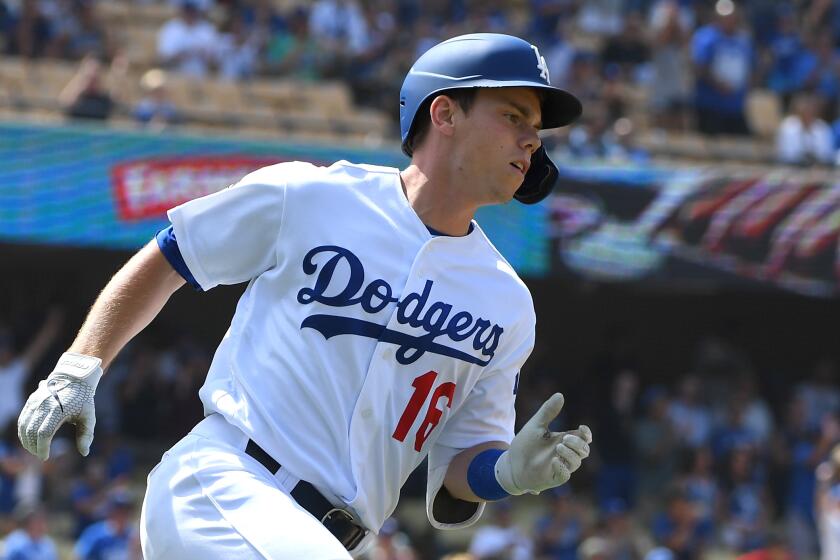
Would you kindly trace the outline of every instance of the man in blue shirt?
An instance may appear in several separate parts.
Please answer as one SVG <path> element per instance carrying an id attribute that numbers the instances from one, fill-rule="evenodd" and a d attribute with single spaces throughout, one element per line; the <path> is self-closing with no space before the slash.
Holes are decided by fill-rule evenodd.
<path id="1" fill-rule="evenodd" d="M 104 560 L 129 559 L 131 551 L 137 540 L 137 531 L 132 522 L 133 500 L 125 492 L 117 492 L 111 497 L 108 514 L 105 520 L 89 526 L 81 535 L 74 548 L 75 557 L 79 560 Z"/>
<path id="2" fill-rule="evenodd" d="M 54 542 L 47 534 L 48 528 L 45 512 L 40 507 L 28 505 L 22 505 L 14 512 L 20 528 L 7 535 L 3 559 L 9 560 L 58 560 L 59 557 Z"/>
<path id="3" fill-rule="evenodd" d="M 695 71 L 695 104 L 698 130 L 707 134 L 749 135 L 749 131 L 744 114 L 745 99 L 751 82 L 755 56 L 752 41 L 742 28 L 739 14 L 732 5 L 720 7 L 725 2 L 718 2 L 717 21 L 697 30 L 692 38 L 691 53 Z"/>

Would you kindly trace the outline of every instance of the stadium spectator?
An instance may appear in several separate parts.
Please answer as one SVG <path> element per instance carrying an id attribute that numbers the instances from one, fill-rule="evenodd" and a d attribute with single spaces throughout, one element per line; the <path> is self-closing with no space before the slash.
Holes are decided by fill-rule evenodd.
<path id="1" fill-rule="evenodd" d="M 392 14 L 396 10 L 387 4 L 367 3 L 361 8 L 367 31 L 365 42 L 358 51 L 348 58 L 342 71 L 342 78 L 351 88 L 358 104 L 377 108 L 387 104 L 389 99 L 394 99 L 399 93 L 391 87 L 394 75 L 400 74 L 389 59 L 394 46 L 398 43 L 396 22 Z"/>
<path id="2" fill-rule="evenodd" d="M 209 366 L 209 362 L 207 358 L 210 354 L 209 350 L 202 348 L 192 348 L 179 346 L 177 372 L 168 382 L 167 393 L 170 397 L 160 404 L 160 413 L 170 428 L 170 434 L 181 434 L 186 433 L 204 417 L 203 406 L 197 395 L 199 390 L 204 382 Z M 172 440 L 173 445 L 178 440 Z"/>
<path id="3" fill-rule="evenodd" d="M 597 477 L 597 489 L 598 503 L 602 507 L 618 497 L 626 504 L 634 505 L 636 490 L 636 450 L 634 444 L 634 437 L 636 422 L 636 411 L 639 382 L 637 372 L 630 370 L 622 370 L 614 377 L 608 402 L 604 403 L 595 413 L 595 428 L 600 435 L 597 451 L 600 466 Z"/>
<path id="4" fill-rule="evenodd" d="M 606 539 L 599 535 L 593 535 L 582 542 L 577 551 L 577 557 L 581 560 L 611 560 L 610 552 L 608 543 Z"/>
<path id="5" fill-rule="evenodd" d="M 126 79 L 128 60 L 123 56 L 119 55 L 113 59 L 107 73 L 103 68 L 103 62 L 93 55 L 88 55 L 81 61 L 78 71 L 59 94 L 59 102 L 66 117 L 74 119 L 106 120 L 111 117 L 117 108 L 121 97 L 119 86 L 125 83 Z"/>
<path id="6" fill-rule="evenodd" d="M 786 544 L 784 539 L 777 535 L 771 535 L 767 540 L 766 545 L 757 550 L 739 556 L 734 560 L 795 560 L 798 558 L 807 558 L 796 556 Z"/>
<path id="7" fill-rule="evenodd" d="M 693 374 L 687 374 L 680 379 L 677 394 L 669 406 L 669 416 L 679 439 L 681 446 L 692 448 L 702 447 L 708 444 L 712 429 L 712 416 L 708 406 L 704 404 L 702 400 L 700 378 Z"/>
<path id="8" fill-rule="evenodd" d="M 621 79 L 635 83 L 644 83 L 648 81 L 645 77 L 648 72 L 651 53 L 647 40 L 641 15 L 637 13 L 629 13 L 623 19 L 621 32 L 608 38 L 603 47 L 600 54 L 601 62 L 604 66 L 615 65 L 619 71 Z"/>
<path id="9" fill-rule="evenodd" d="M 600 533 L 605 541 L 609 560 L 642 560 L 646 551 L 651 548 L 651 544 L 644 533 L 639 532 L 633 524 L 632 515 L 626 504 L 620 499 L 615 499 L 605 505 L 602 511 L 602 529 Z"/>
<path id="10" fill-rule="evenodd" d="M 425 0 L 418 3 L 420 12 L 420 19 L 429 22 L 431 26 L 441 30 L 444 35 L 458 35 L 462 30 L 459 26 L 464 23 L 467 16 L 467 0 Z"/>
<path id="11" fill-rule="evenodd" d="M 652 534 L 657 545 L 673 552 L 673 560 L 700 560 L 705 549 L 711 537 L 711 528 L 703 524 L 691 502 L 681 490 L 675 488 L 670 490 L 666 497 L 665 508 L 654 517 L 652 525 Z M 651 558 L 652 551 L 646 556 L 646 560 Z"/>
<path id="12" fill-rule="evenodd" d="M 541 47 L 541 51 L 547 50 L 555 38 L 557 33 L 576 11 L 582 2 L 578 0 L 529 0 L 529 12 L 530 16 L 529 31 L 529 36 L 533 36 L 534 41 Z"/>
<path id="13" fill-rule="evenodd" d="M 770 438 L 774 432 L 774 423 L 770 407 L 766 400 L 758 393 L 756 385 L 757 381 L 755 374 L 751 369 L 747 368 L 736 375 L 732 383 L 733 397 L 739 401 L 743 409 L 743 426 L 761 449 L 769 444 Z"/>
<path id="14" fill-rule="evenodd" d="M 706 134 L 748 135 L 749 131 L 744 115 L 746 95 L 753 78 L 752 73 L 755 57 L 754 48 L 747 29 L 741 24 L 740 13 L 731 0 L 718 0 L 715 6 L 717 17 L 714 22 L 698 29 L 693 35 L 691 48 L 695 77 L 695 109 L 697 130 Z"/>
<path id="15" fill-rule="evenodd" d="M 0 52 L 6 52 L 6 46 L 9 41 L 9 37 L 12 33 L 14 29 L 14 19 L 11 10 L 10 10 L 7 2 L 0 0 Z"/>
<path id="16" fill-rule="evenodd" d="M 814 55 L 816 59 L 812 73 L 807 79 L 805 87 L 812 90 L 818 96 L 826 100 L 837 100 L 840 95 L 840 53 L 834 45 L 834 38 L 830 32 L 822 32 L 812 39 Z M 825 114 L 828 120 L 834 120 L 838 115 L 836 102 L 827 104 L 825 108 Z"/>
<path id="17" fill-rule="evenodd" d="M 589 34 L 609 36 L 618 34 L 622 29 L 624 18 L 624 8 L 622 0 L 589 0 L 580 3 L 576 16 L 576 25 L 584 32 Z"/>
<path id="18" fill-rule="evenodd" d="M 551 83 L 556 86 L 565 89 L 577 88 L 577 84 L 573 84 L 569 82 L 572 65 L 576 55 L 576 49 L 566 38 L 566 32 L 559 29 L 545 50 L 545 56 L 548 66 Z"/>
<path id="19" fill-rule="evenodd" d="M 726 465 L 726 488 L 721 523 L 722 540 L 730 550 L 741 553 L 752 551 L 764 545 L 767 537 L 770 518 L 770 501 L 758 471 L 760 466 L 753 448 L 747 446 L 736 448 L 729 454 Z"/>
<path id="20" fill-rule="evenodd" d="M 362 8 L 357 0 L 317 0 L 312 6 L 309 16 L 309 28 L 314 38 L 328 54 L 330 64 L 329 73 L 330 77 L 343 75 L 344 65 L 364 51 L 370 43 L 370 37 L 369 32 Z"/>
<path id="21" fill-rule="evenodd" d="M 10 16 L 9 33 L 7 39 L 6 52 L 11 55 L 29 58 L 38 58 L 48 54 L 48 49 L 52 36 L 49 19 L 43 13 L 38 0 L 21 0 L 18 9 Z"/>
<path id="22" fill-rule="evenodd" d="M 232 81 L 244 81 L 254 77 L 258 68 L 259 55 L 263 46 L 263 38 L 260 34 L 254 33 L 247 25 L 243 16 L 236 12 L 231 12 L 219 31 L 218 40 L 218 56 L 219 74 L 221 78 Z"/>
<path id="23" fill-rule="evenodd" d="M 754 434 L 747 428 L 745 420 L 746 407 L 743 401 L 732 394 L 726 401 L 724 416 L 713 430 L 710 441 L 712 450 L 716 460 L 719 461 L 727 457 L 736 448 L 743 447 L 758 448 L 758 441 Z"/>
<path id="24" fill-rule="evenodd" d="M 840 443 L 833 448 L 828 460 L 820 464 L 815 475 L 818 481 L 816 500 L 821 550 L 821 560 L 833 560 L 840 557 Z"/>
<path id="25" fill-rule="evenodd" d="M 49 6 L 55 6 L 55 10 L 49 16 L 52 32 L 49 50 L 52 55 L 70 59 L 77 60 L 87 55 L 92 55 L 102 59 L 109 59 L 116 54 L 107 30 L 99 18 L 94 0 L 67 0 L 45 4 Z"/>
<path id="26" fill-rule="evenodd" d="M 167 77 L 166 72 L 160 69 L 154 68 L 145 72 L 140 80 L 141 98 L 135 106 L 132 113 L 135 120 L 143 126 L 157 130 L 163 129 L 180 122 L 181 118 L 180 112 L 174 103 L 170 100 L 167 85 Z"/>
<path id="27" fill-rule="evenodd" d="M 140 439 L 152 438 L 162 433 L 157 420 L 163 418 L 160 411 L 164 404 L 158 396 L 162 394 L 166 394 L 169 386 L 158 370 L 158 353 L 147 347 L 138 347 L 120 394 L 122 424 L 120 430 L 123 434 Z"/>
<path id="28" fill-rule="evenodd" d="M 41 327 L 20 354 L 15 354 L 14 343 L 14 335 L 9 326 L 0 325 L 0 395 L 4 395 L 0 400 L 0 433 L 5 433 L 9 426 L 14 425 L 24 403 L 24 389 L 32 368 L 39 363 L 58 336 L 63 320 L 64 312 L 57 307 L 49 311 Z"/>
<path id="29" fill-rule="evenodd" d="M 286 76 L 291 78 L 314 81 L 321 78 L 329 55 L 317 39 L 310 31 L 308 13 L 305 8 L 299 6 L 292 11 L 288 17 L 288 24 L 287 29 L 278 31 L 272 34 L 266 47 L 263 62 L 262 73 L 274 76 Z"/>
<path id="30" fill-rule="evenodd" d="M 645 555 L 644 560 L 676 560 L 677 557 L 675 555 L 671 550 L 665 547 L 656 547 L 652 549 Z"/>
<path id="31" fill-rule="evenodd" d="M 368 555 L 369 560 L 416 560 L 417 556 L 407 535 L 401 531 L 397 519 L 392 517 L 385 521 L 378 534 L 375 545 Z"/>
<path id="32" fill-rule="evenodd" d="M 286 19 L 283 15 L 271 0 L 251 0 L 247 2 L 235 5 L 235 7 L 242 16 L 245 23 L 249 30 L 249 33 L 256 37 L 259 44 L 264 44 L 272 34 L 283 30 L 287 25 Z"/>
<path id="33" fill-rule="evenodd" d="M 691 77 L 687 46 L 693 21 L 686 22 L 682 14 L 680 4 L 675 0 L 661 0 L 651 10 L 650 24 L 652 35 L 651 78 L 650 82 L 651 100 L 651 108 L 657 125 L 670 130 L 688 130 L 688 110 L 690 99 Z"/>
<path id="34" fill-rule="evenodd" d="M 796 395 L 803 399 L 803 406 L 806 412 L 809 425 L 815 429 L 820 429 L 825 415 L 830 414 L 840 413 L 840 379 L 838 379 L 838 370 L 836 362 L 831 357 L 823 357 L 818 360 L 813 369 L 810 376 L 798 385 L 795 390 Z"/>
<path id="35" fill-rule="evenodd" d="M 767 81 L 769 88 L 775 92 L 782 98 L 784 107 L 788 107 L 793 95 L 802 89 L 811 75 L 815 73 L 817 60 L 813 53 L 807 49 L 801 35 L 801 27 L 797 25 L 797 15 L 795 9 L 790 5 L 781 10 L 778 17 L 777 32 L 776 36 L 769 45 L 769 54 L 770 58 Z"/>
<path id="36" fill-rule="evenodd" d="M 676 485 L 694 508 L 699 524 L 711 531 L 715 529 L 717 521 L 716 517 L 722 501 L 720 483 L 714 472 L 715 464 L 712 452 L 707 446 L 688 450 L 683 453 L 685 463 L 682 474 L 677 478 Z"/>
<path id="37" fill-rule="evenodd" d="M 653 386 L 644 391 L 641 400 L 642 416 L 636 423 L 634 436 L 634 445 L 637 451 L 638 493 L 641 499 L 652 498 L 658 495 L 664 480 L 671 480 L 676 473 L 678 456 L 677 437 L 668 417 L 669 397 L 667 390 L 661 386 Z"/>
<path id="38" fill-rule="evenodd" d="M 84 462 L 82 476 L 71 483 L 70 502 L 74 518 L 73 538 L 78 538 L 85 530 L 96 522 L 104 518 L 106 513 L 109 494 L 111 490 L 107 480 L 107 467 L 102 459 L 92 458 Z"/>
<path id="39" fill-rule="evenodd" d="M 800 165 L 807 165 L 817 163 L 830 164 L 834 162 L 835 155 L 834 151 L 833 134 L 830 126 L 819 117 L 821 100 L 813 95 L 800 93 L 794 99 L 792 103 L 792 113 L 784 118 L 778 130 L 776 139 L 778 159 L 784 163 Z"/>
<path id="40" fill-rule="evenodd" d="M 200 3 L 196 0 L 180 0 L 180 11 L 178 16 L 164 23 L 158 35 L 157 50 L 159 59 L 163 67 L 184 75 L 196 78 L 206 78 L 218 62 L 218 33 L 213 24 L 206 19 Z"/>
<path id="41" fill-rule="evenodd" d="M 582 512 L 581 505 L 574 496 L 571 489 L 567 484 L 553 489 L 545 494 L 550 501 L 548 512 L 537 520 L 534 533 L 535 556 L 548 560 L 577 560 L 577 551 L 586 533 L 587 525 Z"/>
<path id="42" fill-rule="evenodd" d="M 133 558 L 137 539 L 137 530 L 133 523 L 132 515 L 134 508 L 133 498 L 125 492 L 119 491 L 109 496 L 107 518 L 90 526 L 82 533 L 74 547 L 74 553 L 77 560 L 108 560 L 112 558 Z"/>
<path id="43" fill-rule="evenodd" d="M 797 555 L 804 558 L 810 556 L 816 548 L 816 539 L 814 509 L 815 476 L 814 471 L 819 463 L 825 456 L 833 442 L 822 437 L 820 431 L 809 425 L 803 399 L 794 397 L 788 405 L 787 416 L 781 430 L 774 441 L 773 452 L 775 466 L 782 474 L 782 484 L 786 491 L 783 499 L 785 522 L 790 543 Z"/>
<path id="44" fill-rule="evenodd" d="M 15 518 L 19 527 L 6 537 L 4 549 L 4 560 L 59 560 L 59 554 L 53 539 L 48 535 L 49 527 L 46 513 L 41 506 L 25 505 L 18 508 L 15 512 Z"/>
<path id="45" fill-rule="evenodd" d="M 17 504 L 16 488 L 18 475 L 23 471 L 25 464 L 18 445 L 13 434 L 16 430 L 10 425 L 7 430 L 8 436 L 0 440 L 0 520 L 8 521 Z M 4 523 L 0 522 L 0 534 L 8 530 Z"/>
<path id="46" fill-rule="evenodd" d="M 470 543 L 469 552 L 478 560 L 488 560 L 496 558 L 507 558 L 511 560 L 527 560 L 531 559 L 533 543 L 530 538 L 513 522 L 511 501 L 504 500 L 491 503 L 493 514 L 492 521 L 480 527 L 474 534 Z"/>

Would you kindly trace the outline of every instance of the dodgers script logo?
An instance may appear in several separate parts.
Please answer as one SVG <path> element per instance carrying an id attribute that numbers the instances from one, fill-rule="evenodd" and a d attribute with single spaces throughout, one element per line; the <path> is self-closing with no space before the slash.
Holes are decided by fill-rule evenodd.
<path id="1" fill-rule="evenodd" d="M 303 272 L 309 276 L 318 272 L 314 287 L 301 289 L 297 295 L 298 303 L 305 304 L 316 302 L 333 307 L 346 307 L 360 305 L 366 313 L 377 313 L 393 302 L 397 304 L 397 320 L 399 324 L 423 329 L 427 334 L 416 336 L 388 329 L 385 325 L 354 318 L 323 314 L 313 314 L 302 321 L 301 328 L 314 328 L 326 338 L 346 334 L 369 337 L 400 346 L 395 357 L 403 365 L 412 364 L 427 352 L 450 357 L 482 366 L 487 365 L 493 357 L 503 331 L 502 327 L 482 318 L 474 318 L 469 312 L 461 311 L 452 314 L 453 305 L 439 301 L 428 304 L 434 282 L 427 279 L 422 293 L 409 293 L 401 300 L 393 295 L 392 287 L 384 279 L 375 279 L 363 287 L 365 275 L 363 264 L 354 253 L 342 247 L 332 245 L 315 247 L 306 254 L 303 261 Z M 485 359 L 436 342 L 442 335 L 453 341 L 462 341 L 472 337 L 472 345 Z M 336 269 L 342 262 L 350 268 L 350 275 L 346 282 L 333 282 Z M 314 261 L 316 256 L 324 253 L 327 259 L 320 268 Z"/>

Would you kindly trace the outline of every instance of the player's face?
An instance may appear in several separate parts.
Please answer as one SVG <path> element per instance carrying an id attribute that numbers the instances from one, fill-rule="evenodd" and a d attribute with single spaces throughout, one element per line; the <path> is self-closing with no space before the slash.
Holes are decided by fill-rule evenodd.
<path id="1" fill-rule="evenodd" d="M 482 204 L 504 203 L 510 201 L 524 179 L 533 153 L 541 144 L 538 132 L 541 126 L 540 98 L 532 88 L 517 87 L 513 88 L 479 88 L 474 104 L 464 118 L 464 124 L 456 134 L 456 150 L 465 180 L 470 184 L 463 187 L 473 190 Z"/>

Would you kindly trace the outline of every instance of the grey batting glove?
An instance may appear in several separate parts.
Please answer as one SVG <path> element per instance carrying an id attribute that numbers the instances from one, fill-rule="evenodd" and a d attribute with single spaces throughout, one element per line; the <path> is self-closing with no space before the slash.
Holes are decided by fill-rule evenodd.
<path id="1" fill-rule="evenodd" d="M 560 412 L 564 404 L 563 394 L 556 393 L 544 403 L 534 416 L 530 419 L 512 441 L 509 449 L 499 456 L 495 469 L 496 479 L 505 491 L 515 496 L 526 493 L 538 494 L 544 490 L 565 484 L 581 465 L 582 460 L 589 456 L 589 445 L 592 440 L 591 430 L 583 425 L 576 430 L 564 432 L 551 432 L 548 427 Z"/>
<path id="2" fill-rule="evenodd" d="M 39 383 L 38 387 L 27 400 L 18 419 L 18 436 L 24 448 L 44 461 L 48 460 L 51 441 L 59 427 L 66 422 L 76 425 L 76 442 L 79 453 L 84 456 L 88 455 L 93 438 L 95 424 L 94 397 L 95 391 L 103 372 L 100 358 L 68 352 L 64 352 L 52 373 Z"/>

